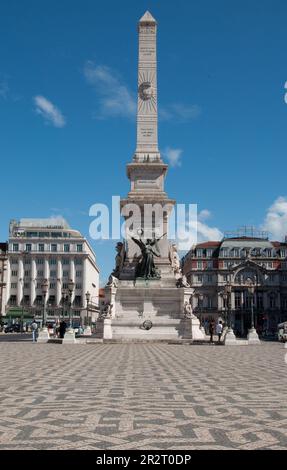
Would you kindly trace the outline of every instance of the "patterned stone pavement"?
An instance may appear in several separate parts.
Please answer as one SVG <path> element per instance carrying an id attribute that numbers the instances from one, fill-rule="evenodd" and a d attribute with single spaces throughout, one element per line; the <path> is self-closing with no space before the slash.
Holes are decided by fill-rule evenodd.
<path id="1" fill-rule="evenodd" d="M 0 343 L 0 449 L 135 449 L 139 450 L 198 449 L 287 449 L 287 366 L 283 359 L 286 351 L 280 343 L 266 343 L 259 346 L 244 346 L 228 347 L 161 344 L 103 344 L 71 345 L 16 343 Z"/>

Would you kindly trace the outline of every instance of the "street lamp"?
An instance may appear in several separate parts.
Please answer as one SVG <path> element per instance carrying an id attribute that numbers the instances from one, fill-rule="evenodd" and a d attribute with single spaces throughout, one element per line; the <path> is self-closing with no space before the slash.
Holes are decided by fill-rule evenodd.
<path id="1" fill-rule="evenodd" d="M 67 291 L 66 289 L 62 289 L 62 296 L 61 300 L 62 306 L 62 317 L 64 321 L 65 313 L 65 305 L 67 298 Z"/>
<path id="2" fill-rule="evenodd" d="M 204 328 L 203 327 L 202 320 L 202 307 L 203 299 L 204 297 L 202 293 L 199 293 L 198 296 L 198 303 L 199 315 L 200 325 L 200 329 Z"/>
<path id="3" fill-rule="evenodd" d="M 253 331 L 254 327 L 254 297 L 255 287 L 251 278 L 248 278 L 246 281 L 248 293 L 250 295 L 251 305 L 251 328 Z"/>
<path id="4" fill-rule="evenodd" d="M 256 330 L 254 326 L 254 300 L 255 284 L 251 278 L 247 278 L 246 281 L 248 293 L 251 297 L 251 327 L 248 332 L 247 338 L 248 340 L 248 344 L 260 344 L 260 341 Z"/>
<path id="5" fill-rule="evenodd" d="M 87 291 L 85 295 L 86 296 L 87 308 L 86 323 L 86 327 L 90 326 L 89 325 L 89 304 L 91 295 L 89 291 Z"/>
<path id="6" fill-rule="evenodd" d="M 227 318 L 227 322 L 228 330 L 231 330 L 232 328 L 231 324 L 231 320 L 230 303 L 232 290 L 232 286 L 230 282 L 226 282 L 228 283 L 224 286 L 224 290 L 223 297 L 225 300 L 226 304 Z"/>
<path id="7" fill-rule="evenodd" d="M 72 297 L 75 285 L 75 284 L 71 278 L 68 283 L 69 301 L 69 329 L 72 329 Z"/>
<path id="8" fill-rule="evenodd" d="M 86 323 L 84 331 L 84 335 L 86 335 L 90 336 L 92 333 L 92 332 L 89 319 L 89 305 L 91 297 L 91 295 L 89 291 L 87 291 L 85 295 L 86 296 L 87 306 L 87 310 Z"/>
<path id="9" fill-rule="evenodd" d="M 41 288 L 43 296 L 43 308 L 42 325 L 42 329 L 45 329 L 46 327 L 47 318 L 46 311 L 46 298 L 48 290 L 49 285 L 47 279 L 44 279 L 41 285 Z"/>
<path id="10" fill-rule="evenodd" d="M 46 308 L 46 299 L 49 286 L 48 280 L 44 279 L 41 285 L 41 288 L 43 296 L 43 307 L 42 322 L 42 326 L 39 333 L 37 340 L 37 342 L 47 342 L 49 339 L 49 333 L 48 329 L 46 325 L 47 321 Z"/>
<path id="11" fill-rule="evenodd" d="M 237 341 L 232 328 L 230 305 L 231 306 L 232 285 L 229 280 L 224 287 L 223 296 L 223 297 L 226 301 L 227 321 L 227 331 L 224 338 L 224 343 L 225 345 L 236 344 L 236 340 Z"/>

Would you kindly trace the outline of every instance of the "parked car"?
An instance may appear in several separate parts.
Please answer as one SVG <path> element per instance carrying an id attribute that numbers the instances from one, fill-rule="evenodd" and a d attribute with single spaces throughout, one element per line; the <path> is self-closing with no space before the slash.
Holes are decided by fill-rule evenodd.
<path id="1" fill-rule="evenodd" d="M 7 333 L 16 333 L 20 332 L 20 325 L 18 324 L 11 324 L 13 325 L 8 325 L 4 328 L 4 332 Z"/>
<path id="2" fill-rule="evenodd" d="M 285 342 L 287 341 L 287 322 L 283 322 L 283 323 L 278 324 L 278 341 Z"/>

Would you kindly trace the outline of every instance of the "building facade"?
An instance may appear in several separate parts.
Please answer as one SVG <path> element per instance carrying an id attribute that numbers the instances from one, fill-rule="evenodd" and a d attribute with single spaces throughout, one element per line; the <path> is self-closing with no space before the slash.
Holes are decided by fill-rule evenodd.
<path id="1" fill-rule="evenodd" d="M 5 310 L 6 316 L 11 316 L 13 312 L 24 311 L 26 317 L 41 317 L 44 305 L 44 299 L 48 320 L 70 315 L 71 310 L 73 318 L 80 318 L 86 308 L 86 293 L 90 292 L 90 300 L 94 305 L 98 305 L 99 273 L 94 252 L 88 242 L 79 231 L 71 229 L 67 222 L 61 218 L 54 219 L 22 219 L 18 221 L 12 220 L 10 224 L 8 250 L 6 299 Z M 43 280 L 48 284 L 48 290 L 45 296 L 43 292 Z M 68 289 L 72 282 L 73 288 L 68 302 Z"/>
<path id="2" fill-rule="evenodd" d="M 6 289 L 7 271 L 8 249 L 8 244 L 6 243 L 0 243 L 0 320 L 5 314 L 5 307 Z"/>
<path id="3" fill-rule="evenodd" d="M 229 318 L 235 332 L 239 336 L 245 336 L 251 325 L 251 319 L 253 314 L 255 326 L 259 334 L 266 332 L 276 332 L 278 323 L 287 320 L 287 242 L 270 241 L 265 236 L 257 237 L 240 236 L 238 237 L 227 237 L 220 241 L 200 243 L 193 247 L 182 260 L 183 271 L 193 289 L 191 301 L 194 313 L 200 317 L 202 324 L 211 319 L 216 321 L 220 319 L 227 323 Z M 226 286 L 230 286 L 228 297 L 226 293 Z"/>

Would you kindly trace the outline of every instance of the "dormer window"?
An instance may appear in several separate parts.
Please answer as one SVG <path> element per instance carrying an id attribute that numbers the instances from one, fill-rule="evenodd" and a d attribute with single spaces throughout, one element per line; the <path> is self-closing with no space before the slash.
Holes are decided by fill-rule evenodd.
<path id="1" fill-rule="evenodd" d="M 272 257 L 272 250 L 270 249 L 266 249 L 266 257 Z"/>
<path id="2" fill-rule="evenodd" d="M 224 257 L 228 257 L 229 253 L 228 249 L 224 248 L 222 251 L 222 256 Z"/>

